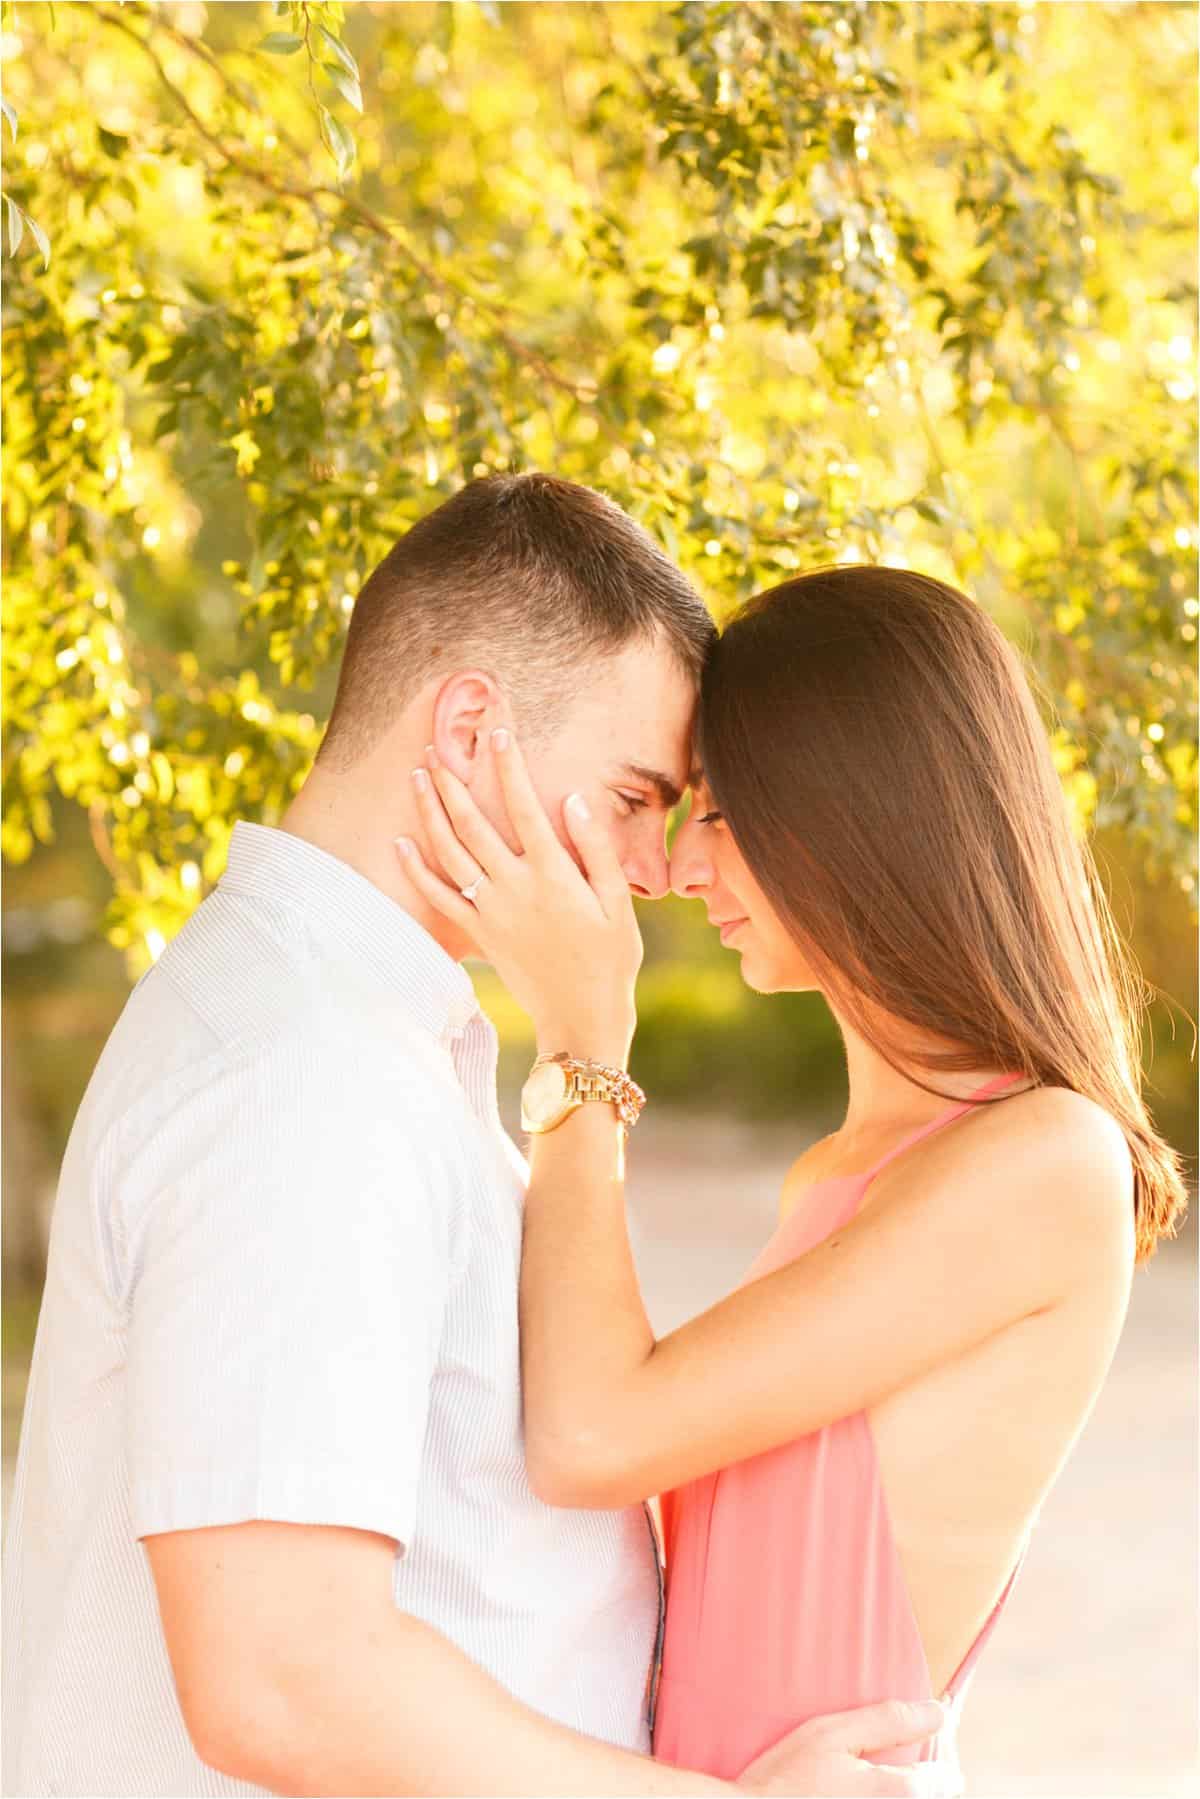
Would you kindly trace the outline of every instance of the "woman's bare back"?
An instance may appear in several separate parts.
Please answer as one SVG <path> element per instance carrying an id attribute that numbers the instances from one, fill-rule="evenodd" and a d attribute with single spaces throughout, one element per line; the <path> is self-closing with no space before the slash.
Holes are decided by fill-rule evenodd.
<path id="1" fill-rule="evenodd" d="M 944 1692 L 990 1614 L 1013 1571 L 1038 1510 L 1091 1410 L 1109 1367 L 1124 1319 L 1133 1264 L 1132 1207 L 1124 1214 L 1101 1196 L 1092 1233 L 1080 1245 L 1077 1267 L 1057 1303 L 1033 1312 L 883 1399 L 868 1414 L 895 1543 L 935 1694 Z M 1009 1150 L 1016 1132 L 1036 1159 L 1039 1134 L 1112 1128 L 1110 1121 L 1086 1100 L 1060 1090 L 1033 1090 L 963 1118 L 896 1159 L 868 1188 L 861 1212 L 918 1188 L 935 1174 L 970 1180 L 973 1166 L 1002 1136 Z M 785 1184 L 784 1207 L 803 1206 L 803 1191 L 814 1183 L 853 1174 L 887 1151 L 888 1140 L 859 1132 L 852 1141 L 826 1138 L 797 1162 Z M 1003 1234 L 1007 1220 L 997 1214 L 993 1231 Z M 985 1232 L 977 1252 L 986 1256 L 990 1243 Z"/>

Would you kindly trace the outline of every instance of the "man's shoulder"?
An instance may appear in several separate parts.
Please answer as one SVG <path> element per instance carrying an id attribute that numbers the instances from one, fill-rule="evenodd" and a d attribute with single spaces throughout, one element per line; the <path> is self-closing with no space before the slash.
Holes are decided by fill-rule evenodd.
<path id="1" fill-rule="evenodd" d="M 226 895 L 219 886 L 187 921 L 134 992 L 143 1021 L 153 1036 L 156 1013 L 177 1014 L 181 1001 L 195 1019 L 198 1040 L 207 1032 L 210 1045 L 244 1056 L 257 1045 L 261 1055 L 289 1043 L 306 1044 L 317 1057 L 353 1051 L 361 1058 L 377 1047 L 386 1050 L 382 1065 L 394 1071 L 414 1059 L 419 1027 L 394 989 L 384 992 L 352 955 L 313 929 L 302 908 L 235 894 Z"/>
<path id="2" fill-rule="evenodd" d="M 135 992 L 147 1019 L 182 1000 L 216 1043 L 264 1037 L 308 1016 L 325 1024 L 324 1012 L 336 1011 L 335 994 L 346 1009 L 345 981 L 338 979 L 338 963 L 318 952 L 301 909 L 227 892 L 219 885 L 187 920 Z"/>
<path id="3" fill-rule="evenodd" d="M 375 1112 L 382 1125 L 406 1126 L 466 1103 L 451 1066 L 434 1039 L 399 1008 L 363 1002 L 348 1005 L 340 992 L 313 987 L 294 997 L 295 1003 L 268 1008 L 240 1021 L 239 1027 L 217 1035 L 208 1031 L 181 1038 L 176 1060 L 143 1072 L 145 1090 L 163 1089 L 161 1104 L 183 1105 L 194 1095 L 202 1110 L 241 1109 L 255 1096 L 263 1102 L 284 1101 L 295 1118 L 306 1099 L 320 1104 L 324 1119 Z"/>
<path id="4" fill-rule="evenodd" d="M 236 969 L 221 963 L 209 967 L 206 984 L 192 978 L 203 963 L 172 958 L 170 945 L 161 960 L 135 988 L 98 1064 L 88 1095 L 93 1137 L 123 1120 L 125 1141 L 142 1141 L 167 1120 L 186 1131 L 188 1118 L 205 1130 L 215 1120 L 260 1106 L 264 1123 L 284 1105 L 299 1134 L 318 1125 L 372 1117 L 378 1136 L 458 1132 L 466 1101 L 445 1053 L 396 998 L 319 977 L 299 959 L 286 980 L 279 969 L 244 969 L 239 993 Z"/>

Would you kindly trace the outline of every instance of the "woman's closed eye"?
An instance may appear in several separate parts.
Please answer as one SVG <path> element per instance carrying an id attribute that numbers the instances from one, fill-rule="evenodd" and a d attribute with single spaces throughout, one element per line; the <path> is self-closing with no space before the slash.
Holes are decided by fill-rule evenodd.
<path id="1" fill-rule="evenodd" d="M 646 808 L 650 803 L 648 798 L 645 794 L 628 792 L 612 789 L 614 797 L 623 803 L 628 812 L 632 813 Z"/>

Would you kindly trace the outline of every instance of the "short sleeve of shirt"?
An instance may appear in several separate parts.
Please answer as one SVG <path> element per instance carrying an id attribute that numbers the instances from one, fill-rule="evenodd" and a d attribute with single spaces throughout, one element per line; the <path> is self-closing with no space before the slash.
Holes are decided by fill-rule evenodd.
<path id="1" fill-rule="evenodd" d="M 161 1173 L 138 1211 L 129 1301 L 127 1445 L 136 1536 L 262 1519 L 360 1528 L 411 1542 L 428 1411 L 448 1290 L 454 1278 L 463 1206 L 445 1120 L 435 1115 L 439 1100 L 410 1075 L 391 1079 L 353 1047 L 282 1038 L 220 1068 L 155 1127 L 170 1140 L 152 1159 Z"/>

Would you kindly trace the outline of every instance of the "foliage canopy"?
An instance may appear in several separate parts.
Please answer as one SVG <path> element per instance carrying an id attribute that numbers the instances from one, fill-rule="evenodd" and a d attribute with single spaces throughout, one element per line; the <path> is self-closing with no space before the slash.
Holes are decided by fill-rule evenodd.
<path id="1" fill-rule="evenodd" d="M 161 4 L 9 5 L 5 16 L 4 853 L 21 860 L 52 835 L 55 794 L 85 807 L 115 885 L 108 927 L 135 969 L 159 948 L 221 870 L 234 817 L 277 817 L 307 769 L 331 692 L 330 671 L 357 587 L 407 524 L 474 472 L 540 465 L 602 487 L 643 520 L 722 611 L 757 588 L 831 559 L 907 561 L 965 585 L 1026 648 L 1056 706 L 1058 763 L 1081 818 L 1126 829 L 1147 865 L 1194 892 L 1196 583 L 1193 10 L 1189 5 L 767 4 L 600 5 Z"/>

